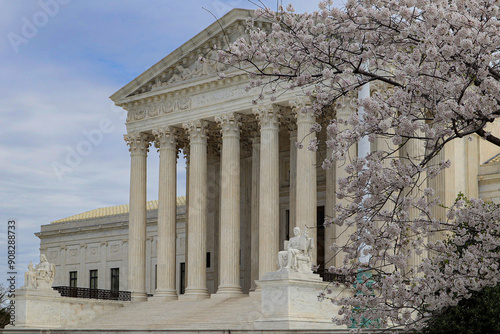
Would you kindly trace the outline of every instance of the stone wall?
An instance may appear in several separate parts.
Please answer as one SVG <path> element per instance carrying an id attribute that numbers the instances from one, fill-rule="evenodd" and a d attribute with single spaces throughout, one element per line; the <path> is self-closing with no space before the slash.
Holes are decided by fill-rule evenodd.
<path id="1" fill-rule="evenodd" d="M 29 289 L 21 288 L 16 291 L 16 316 L 15 327 L 10 328 L 55 328 L 78 327 L 78 323 L 88 322 L 98 316 L 122 307 L 130 303 L 125 301 L 104 300 L 77 298 L 65 297 L 61 297 L 58 292 L 50 289 Z"/>

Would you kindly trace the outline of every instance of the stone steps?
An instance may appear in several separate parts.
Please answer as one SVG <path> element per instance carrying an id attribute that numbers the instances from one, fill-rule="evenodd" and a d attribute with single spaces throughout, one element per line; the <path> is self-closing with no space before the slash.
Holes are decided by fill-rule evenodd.
<path id="1" fill-rule="evenodd" d="M 225 299 L 214 298 L 194 301 L 186 300 L 181 300 L 164 302 L 155 300 L 151 298 L 146 302 L 131 303 L 124 307 L 98 317 L 87 323 L 77 324 L 73 328 L 86 329 L 192 329 L 250 330 L 254 328 L 254 321 L 261 317 L 261 299 L 260 294 L 253 294 L 249 297 L 245 295 L 239 298 Z"/>

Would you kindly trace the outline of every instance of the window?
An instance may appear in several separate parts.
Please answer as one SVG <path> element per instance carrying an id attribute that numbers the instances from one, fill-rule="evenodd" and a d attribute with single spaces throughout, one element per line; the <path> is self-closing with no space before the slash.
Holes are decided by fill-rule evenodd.
<path id="1" fill-rule="evenodd" d="M 77 271 L 73 271 L 69 272 L 69 287 L 76 288 L 77 286 Z"/>
<path id="2" fill-rule="evenodd" d="M 210 252 L 207 252 L 206 255 L 206 268 L 210 268 L 211 264 L 211 256 Z"/>
<path id="3" fill-rule="evenodd" d="M 90 289 L 98 289 L 98 270 L 90 270 Z"/>
<path id="4" fill-rule="evenodd" d="M 157 265 L 155 265 L 155 291 L 157 288 Z"/>
<path id="5" fill-rule="evenodd" d="M 111 291 L 119 291 L 119 268 L 111 268 Z"/>

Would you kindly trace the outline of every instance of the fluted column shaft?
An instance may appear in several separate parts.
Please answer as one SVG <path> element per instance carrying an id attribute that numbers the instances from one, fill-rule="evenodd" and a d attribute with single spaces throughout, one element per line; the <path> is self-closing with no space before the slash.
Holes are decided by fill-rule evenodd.
<path id="1" fill-rule="evenodd" d="M 259 279 L 261 279 L 265 273 L 275 271 L 277 267 L 277 256 L 279 249 L 279 120 L 278 115 L 279 109 L 275 106 L 265 106 L 257 109 L 255 112 L 260 124 L 261 136 L 260 154 L 259 219 Z"/>
<path id="2" fill-rule="evenodd" d="M 128 238 L 129 242 L 128 258 L 129 280 L 128 285 L 133 301 L 147 301 L 146 286 L 146 211 L 147 161 L 147 155 L 150 139 L 148 135 L 140 133 L 135 134 L 129 134 L 124 137 L 130 147 L 131 157 L 130 199 L 129 206 L 129 234 Z"/>
<path id="3" fill-rule="evenodd" d="M 335 218 L 335 210 L 336 198 L 335 193 L 336 171 L 336 164 L 335 162 L 325 171 L 326 175 L 325 218 Z M 335 264 L 333 260 L 335 255 L 330 246 L 335 242 L 337 225 L 333 224 L 325 228 L 325 268 L 329 268 Z M 327 159 L 332 157 L 332 148 L 327 148 L 326 153 Z"/>
<path id="4" fill-rule="evenodd" d="M 192 298 L 201 299 L 209 297 L 206 281 L 206 236 L 207 214 L 207 144 L 206 125 L 204 121 L 195 121 L 184 125 L 190 136 L 190 154 L 189 177 L 189 189 L 188 234 L 188 256 L 187 263 L 188 271 L 186 292 L 185 295 Z"/>
<path id="5" fill-rule="evenodd" d="M 250 291 L 255 291 L 256 287 L 255 281 L 259 279 L 259 194 L 260 172 L 260 136 L 252 138 L 252 178 L 251 201 L 251 278 L 251 284 Z"/>
<path id="6" fill-rule="evenodd" d="M 240 267 L 239 263 L 240 253 L 240 134 L 239 117 L 235 114 L 227 114 L 215 118 L 221 127 L 222 139 L 221 172 L 220 237 L 220 263 L 219 267 L 220 271 L 220 283 L 217 294 L 232 295 L 237 295 L 242 294 L 240 283 Z"/>
<path id="7" fill-rule="evenodd" d="M 425 148 L 423 143 L 419 140 L 413 139 L 409 139 L 401 152 L 405 158 L 408 157 L 414 161 L 418 161 L 419 158 L 423 156 L 425 152 Z M 427 258 L 427 253 L 425 249 L 420 255 L 412 252 L 408 262 L 408 266 L 407 270 L 414 268 L 416 273 L 416 267 L 421 263 L 422 259 Z M 420 210 L 412 206 L 409 210 L 410 220 L 415 220 L 419 219 L 420 214 Z M 424 195 L 423 190 L 416 187 L 410 195 L 414 200 Z M 426 179 L 425 172 L 421 172 L 421 178 Z M 410 163 L 405 160 L 403 160 L 403 163 Z M 422 236 L 414 236 L 414 238 L 421 237 Z M 418 135 L 422 135 L 420 132 Z"/>
<path id="8" fill-rule="evenodd" d="M 316 139 L 316 134 L 309 131 L 315 122 L 315 118 L 311 111 L 306 109 L 306 105 L 303 103 L 292 104 L 297 120 L 297 139 L 303 143 L 303 147 L 297 150 L 297 161 L 296 165 L 297 171 L 297 187 L 295 207 L 296 209 L 296 226 L 300 227 L 301 232 L 307 231 L 309 235 L 314 241 L 313 257 L 312 262 L 316 263 L 317 223 L 317 193 L 316 160 L 316 152 L 308 149 L 309 141 Z"/>
<path id="9" fill-rule="evenodd" d="M 171 127 L 166 127 L 153 131 L 156 140 L 155 144 L 159 151 L 159 183 L 158 206 L 158 226 L 157 249 L 157 287 L 153 296 L 167 300 L 172 300 L 177 299 L 176 280 L 176 188 L 177 146 L 175 129 Z"/>
<path id="10" fill-rule="evenodd" d="M 289 228 L 288 232 L 290 237 L 294 236 L 293 235 L 293 230 L 296 225 L 296 204 L 297 182 L 297 132 L 296 125 L 294 130 L 290 131 L 290 168 L 289 201 Z"/>
<path id="11" fill-rule="evenodd" d="M 351 145 L 346 156 L 346 161 L 341 161 L 335 166 L 336 170 L 336 179 L 339 180 L 347 177 L 351 174 L 347 174 L 346 168 L 351 162 L 351 157 L 357 156 L 357 146 Z M 344 225 L 340 227 L 336 225 L 335 227 L 336 231 L 336 236 L 335 243 L 341 246 L 346 245 L 349 241 L 350 235 L 355 232 L 356 227 Z M 337 118 L 340 119 L 345 120 L 355 111 L 346 100 L 346 103 L 340 104 L 337 107 Z M 340 252 L 334 259 L 334 264 L 336 267 L 340 267 L 344 265 L 344 259 L 346 254 L 344 252 Z M 340 132 L 352 128 L 352 126 L 339 123 L 338 126 Z M 344 205 L 348 203 L 346 199 L 341 199 L 336 203 Z M 337 180 L 336 185 L 337 190 L 339 185 Z"/>

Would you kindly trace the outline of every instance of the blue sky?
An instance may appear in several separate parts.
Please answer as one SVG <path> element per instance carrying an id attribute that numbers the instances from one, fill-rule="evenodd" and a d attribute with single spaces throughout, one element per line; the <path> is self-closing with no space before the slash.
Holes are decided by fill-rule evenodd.
<path id="1" fill-rule="evenodd" d="M 163 0 L 132 1 L 126 0 L 0 0 L 0 240 L 0 277 L 4 283 L 7 270 L 7 220 L 13 218 L 17 219 L 17 258 L 18 286 L 23 285 L 24 272 L 30 260 L 37 264 L 39 253 L 39 240 L 33 233 L 40 231 L 40 225 L 75 214 L 101 207 L 129 203 L 129 151 L 123 139 L 125 118 L 123 110 L 113 105 L 109 96 L 213 22 L 214 18 L 203 7 L 220 17 L 233 8 L 256 8 L 253 4 L 245 0 L 185 0 L 181 1 Z M 158 161 L 156 151 L 152 150 L 148 159 L 148 200 L 157 199 Z M 292 1 L 299 12 L 315 10 L 315 1 Z M 185 192 L 184 173 L 180 163 L 178 194 L 182 196 Z M 265 0 L 266 5 L 275 7 L 276 1 Z M 73 152 L 84 152 L 76 159 Z"/>

